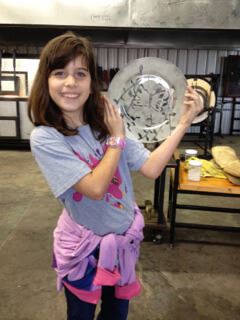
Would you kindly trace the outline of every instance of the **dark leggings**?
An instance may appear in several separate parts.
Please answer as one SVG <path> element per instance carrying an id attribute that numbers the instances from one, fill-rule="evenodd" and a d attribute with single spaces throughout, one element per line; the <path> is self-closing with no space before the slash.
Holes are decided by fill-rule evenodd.
<path id="1" fill-rule="evenodd" d="M 129 302 L 128 300 L 120 299 L 115 298 L 114 293 L 114 287 L 108 286 L 103 286 L 102 289 L 101 306 L 101 310 L 96 320 L 126 320 L 128 312 Z M 66 288 L 65 287 L 65 292 L 67 304 L 67 320 L 93 320 L 95 312 L 96 306 L 95 304 L 88 303 L 83 301 L 79 299 Z"/>

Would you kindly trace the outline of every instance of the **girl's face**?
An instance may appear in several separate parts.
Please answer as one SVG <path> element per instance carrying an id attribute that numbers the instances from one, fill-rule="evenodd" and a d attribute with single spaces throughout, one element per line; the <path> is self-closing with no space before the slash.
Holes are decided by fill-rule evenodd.
<path id="1" fill-rule="evenodd" d="M 51 72 L 48 81 L 49 93 L 51 98 L 62 111 L 66 122 L 70 125 L 74 125 L 78 126 L 82 124 L 82 118 L 84 105 L 88 98 L 91 92 L 91 79 L 89 71 L 83 56 L 78 56 L 73 60 L 68 63 L 64 68 L 56 69 Z"/>

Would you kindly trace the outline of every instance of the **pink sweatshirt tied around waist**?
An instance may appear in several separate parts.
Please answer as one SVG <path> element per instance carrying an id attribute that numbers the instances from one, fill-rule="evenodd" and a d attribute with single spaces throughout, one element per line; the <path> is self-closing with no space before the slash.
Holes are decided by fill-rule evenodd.
<path id="1" fill-rule="evenodd" d="M 135 268 L 139 255 L 140 242 L 143 240 L 143 234 L 144 220 L 139 208 L 135 205 L 135 215 L 133 223 L 124 235 L 109 234 L 104 236 L 98 236 L 91 231 L 73 221 L 64 208 L 58 221 L 57 226 L 54 231 L 54 240 L 53 249 L 56 262 L 55 269 L 57 273 L 57 289 L 60 290 L 64 284 L 66 286 L 83 301 L 97 304 L 101 296 L 101 286 L 108 285 L 115 286 L 115 297 L 123 299 L 130 299 L 137 295 L 141 292 L 141 287 L 135 272 Z M 84 276 L 89 262 L 93 266 L 97 268 L 96 274 L 92 285 L 90 291 L 76 289 L 72 290 L 67 283 L 62 280 L 67 275 L 69 281 L 79 280 Z M 98 262 L 91 254 L 99 245 L 99 257 Z"/>

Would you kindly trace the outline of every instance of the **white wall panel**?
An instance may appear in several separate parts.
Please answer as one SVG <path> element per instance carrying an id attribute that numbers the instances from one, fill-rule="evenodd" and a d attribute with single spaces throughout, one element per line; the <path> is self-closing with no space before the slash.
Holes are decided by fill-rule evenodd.
<path id="1" fill-rule="evenodd" d="M 170 61 L 175 64 L 181 69 L 184 74 L 199 74 L 220 73 L 221 69 L 222 58 L 230 54 L 232 55 L 236 55 L 240 54 L 240 50 L 233 50 L 229 51 L 225 50 L 214 50 L 178 49 L 174 49 L 162 48 L 158 49 L 142 48 L 96 48 L 97 56 L 97 61 L 99 65 L 103 67 L 103 69 L 111 68 L 122 67 L 132 60 L 148 56 L 155 57 L 159 57 L 166 60 Z"/>
<path id="2" fill-rule="evenodd" d="M 97 64 L 103 68 L 103 70 L 108 69 L 108 52 L 109 48 L 98 48 L 97 51 Z"/>
<path id="3" fill-rule="evenodd" d="M 154 48 L 155 49 L 149 49 L 148 52 L 148 56 L 151 57 L 157 57 L 158 55 L 158 50 Z"/>
<path id="4" fill-rule="evenodd" d="M 21 138 L 24 139 L 28 139 L 30 138 L 30 134 L 34 126 L 33 125 L 30 121 L 27 114 L 27 101 L 23 101 L 19 103 L 20 105 L 19 112 L 20 110 L 20 130 Z"/>
<path id="5" fill-rule="evenodd" d="M 206 74 L 207 64 L 207 50 L 199 50 L 198 53 L 198 59 L 197 63 L 196 72 L 198 74 Z"/>
<path id="6" fill-rule="evenodd" d="M 168 57 L 168 49 L 162 48 L 160 49 L 159 50 L 159 57 L 163 59 L 167 59 Z"/>
<path id="7" fill-rule="evenodd" d="M 216 66 L 215 72 L 216 74 L 220 74 L 223 67 L 223 58 L 227 56 L 227 51 L 223 50 L 219 50 L 217 53 L 217 57 Z"/>
<path id="8" fill-rule="evenodd" d="M 190 50 L 188 51 L 187 62 L 187 74 L 196 74 L 197 66 L 197 54 L 198 54 L 197 50 Z"/>
<path id="9" fill-rule="evenodd" d="M 137 56 L 139 57 L 137 58 L 142 58 L 146 56 L 147 56 L 147 49 L 143 48 L 139 48 L 138 51 Z"/>
<path id="10" fill-rule="evenodd" d="M 127 49 L 123 48 L 120 48 L 118 49 L 119 53 L 119 64 L 118 66 L 120 69 L 124 67 L 128 62 L 128 54 Z"/>
<path id="11" fill-rule="evenodd" d="M 16 128 L 15 121 L 11 120 L 0 120 L 0 137 L 15 137 L 16 135 Z"/>
<path id="12" fill-rule="evenodd" d="M 15 102 L 9 101 L 0 101 L 0 116 L 13 116 L 15 117 L 17 113 L 16 104 Z"/>
<path id="13" fill-rule="evenodd" d="M 179 50 L 178 57 L 178 66 L 183 73 L 186 74 L 187 72 L 187 50 Z"/>
<path id="14" fill-rule="evenodd" d="M 129 62 L 138 58 L 138 52 L 137 48 L 129 48 L 127 49 L 128 55 L 128 62 Z"/>
<path id="15" fill-rule="evenodd" d="M 118 67 L 118 49 L 116 48 L 110 48 L 108 51 L 108 69 L 114 68 Z"/>
<path id="16" fill-rule="evenodd" d="M 28 87 L 30 91 L 39 63 L 39 59 L 21 59 L 17 58 L 16 61 L 16 71 L 24 71 L 28 73 Z M 13 63 L 13 59 L 7 58 L 3 58 L 2 61 L 2 71 L 12 71 L 14 70 Z"/>
<path id="17" fill-rule="evenodd" d="M 209 73 L 214 73 L 216 72 L 217 60 L 217 51 L 215 50 L 210 50 L 208 51 L 207 66 L 206 71 L 207 75 Z"/>
<path id="18" fill-rule="evenodd" d="M 177 65 L 177 63 L 178 51 L 175 49 L 169 49 L 168 54 L 168 61 L 172 62 L 173 64 Z"/>

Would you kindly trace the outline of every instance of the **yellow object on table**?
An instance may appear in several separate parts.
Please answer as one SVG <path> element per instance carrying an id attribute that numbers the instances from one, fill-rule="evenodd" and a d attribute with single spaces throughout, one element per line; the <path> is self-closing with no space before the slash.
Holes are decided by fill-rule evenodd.
<path id="1" fill-rule="evenodd" d="M 196 160 L 200 161 L 202 165 L 201 168 L 201 177 L 213 177 L 223 179 L 227 179 L 227 176 L 225 175 L 223 170 L 219 167 L 217 165 L 213 160 L 208 161 L 210 160 L 201 159 L 197 157 L 191 157 L 186 160 L 185 159 L 184 165 L 185 169 L 188 169 L 189 167 L 189 161 L 192 160 Z"/>

